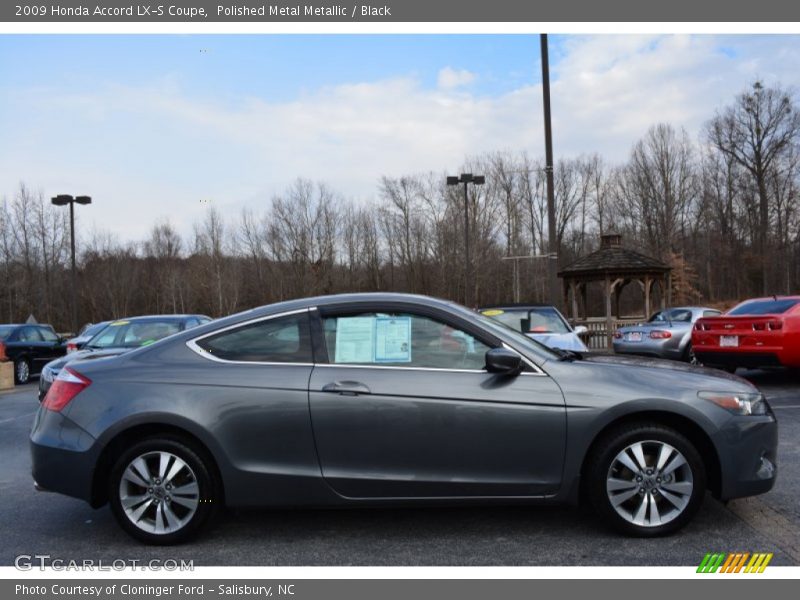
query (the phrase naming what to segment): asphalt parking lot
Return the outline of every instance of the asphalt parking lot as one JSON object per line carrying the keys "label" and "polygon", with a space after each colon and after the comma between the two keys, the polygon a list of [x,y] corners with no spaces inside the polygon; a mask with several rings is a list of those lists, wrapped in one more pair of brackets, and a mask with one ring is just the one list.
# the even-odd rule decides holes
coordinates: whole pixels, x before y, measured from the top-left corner
{"label": "asphalt parking lot", "polygon": [[564,507],[546,508],[521,507],[228,512],[219,518],[212,529],[191,544],[168,548],[147,547],[121,533],[107,507],[95,511],[82,502],[54,494],[33,491],[28,450],[28,434],[37,405],[35,382],[0,395],[0,565],[14,565],[15,556],[43,554],[59,560],[193,560],[196,565],[697,565],[706,552],[774,552],[773,565],[800,565],[800,408],[800,378],[787,372],[742,372],[766,393],[780,421],[779,481],[768,495],[731,502],[726,506],[708,497],[692,524],[669,538],[643,540],[620,537],[603,527],[589,511]]}

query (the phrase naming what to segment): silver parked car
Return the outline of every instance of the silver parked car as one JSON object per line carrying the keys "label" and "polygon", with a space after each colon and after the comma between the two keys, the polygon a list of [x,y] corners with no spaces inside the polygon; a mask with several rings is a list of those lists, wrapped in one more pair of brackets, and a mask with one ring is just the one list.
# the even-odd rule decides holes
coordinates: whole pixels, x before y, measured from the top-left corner
{"label": "silver parked car", "polygon": [[461,306],[433,298],[400,294],[354,294],[300,299],[262,307],[202,325],[112,358],[75,360],[62,369],[36,415],[31,435],[32,473],[37,487],[83,499],[96,508],[107,503],[125,532],[150,544],[178,543],[201,531],[220,507],[335,507],[572,502],[589,499],[605,522],[631,535],[652,536],[672,532],[687,524],[709,491],[723,500],[765,493],[776,479],[777,423],[766,399],[750,382],[720,371],[672,362],[555,352],[512,329]]}
{"label": "silver parked car", "polygon": [[720,315],[721,311],[706,307],[687,306],[670,308],[656,312],[647,322],[619,328],[613,338],[614,353],[639,355],[697,363],[691,347],[691,334],[694,322],[701,317],[711,317]]}

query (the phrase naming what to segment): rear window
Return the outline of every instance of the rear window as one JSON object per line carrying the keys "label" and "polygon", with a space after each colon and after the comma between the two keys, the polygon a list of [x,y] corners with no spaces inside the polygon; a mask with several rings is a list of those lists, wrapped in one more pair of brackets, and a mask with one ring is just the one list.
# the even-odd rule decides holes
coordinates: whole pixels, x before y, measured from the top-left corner
{"label": "rear window", "polygon": [[249,362],[311,363],[313,359],[308,315],[304,313],[260,321],[200,339],[196,342],[198,346],[213,356],[230,361]]}
{"label": "rear window", "polygon": [[731,315],[756,315],[779,314],[784,313],[798,304],[800,300],[796,299],[779,299],[775,300],[761,300],[746,302],[732,309],[728,314]]}

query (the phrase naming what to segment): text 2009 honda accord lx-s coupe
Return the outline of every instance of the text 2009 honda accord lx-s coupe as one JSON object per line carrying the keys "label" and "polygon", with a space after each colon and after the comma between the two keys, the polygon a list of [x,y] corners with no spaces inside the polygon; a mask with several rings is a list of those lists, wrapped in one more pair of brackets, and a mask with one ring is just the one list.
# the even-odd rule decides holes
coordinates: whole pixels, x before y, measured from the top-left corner
{"label": "text 2009 honda accord lx-s coupe", "polygon": [[34,479],[39,487],[83,499],[97,508],[107,502],[124,530],[149,543],[174,543],[198,532],[221,504],[236,507],[362,506],[472,502],[591,502],[604,520],[631,535],[659,535],[686,525],[709,490],[722,500],[763,493],[772,488],[776,475],[777,423],[764,397],[746,381],[724,373],[676,364],[612,357],[583,358],[552,351],[525,336],[455,304],[426,297],[392,294],[368,294],[311,298],[267,306],[213,322],[115,358],[72,363],[60,373],[37,414],[31,436]]}

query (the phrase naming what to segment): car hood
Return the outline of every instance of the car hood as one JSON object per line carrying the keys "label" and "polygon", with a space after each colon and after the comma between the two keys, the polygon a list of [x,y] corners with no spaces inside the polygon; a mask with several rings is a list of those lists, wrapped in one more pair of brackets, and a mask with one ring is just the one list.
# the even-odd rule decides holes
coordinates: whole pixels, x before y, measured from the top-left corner
{"label": "car hood", "polygon": [[568,333],[526,333],[527,336],[551,348],[555,348],[580,352],[586,352],[587,348],[575,333],[570,332]]}
{"label": "car hood", "polygon": [[58,371],[66,365],[75,361],[79,361],[91,360],[116,356],[129,352],[132,348],[107,348],[100,350],[90,350],[86,349],[71,353],[48,363],[45,367],[53,370]]}
{"label": "car hood", "polygon": [[584,354],[582,360],[587,363],[630,366],[640,368],[648,368],[672,371],[678,373],[689,373],[693,375],[700,375],[733,381],[751,386],[747,380],[730,373],[716,369],[670,360],[645,357],[592,354]]}

